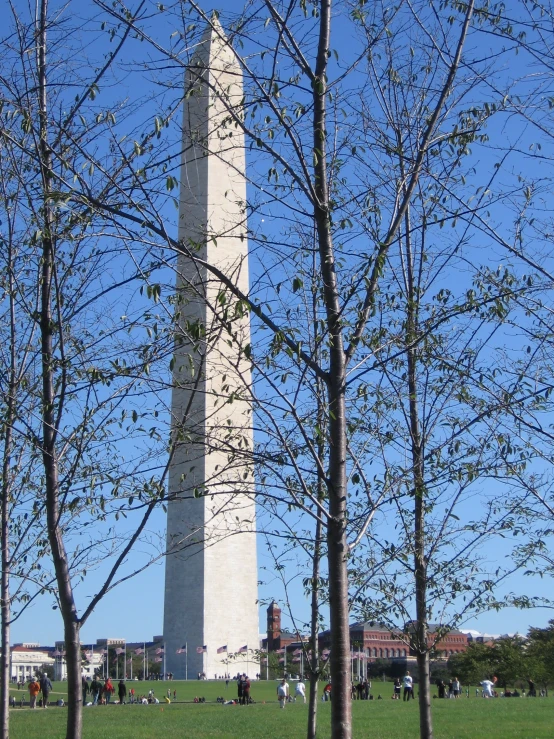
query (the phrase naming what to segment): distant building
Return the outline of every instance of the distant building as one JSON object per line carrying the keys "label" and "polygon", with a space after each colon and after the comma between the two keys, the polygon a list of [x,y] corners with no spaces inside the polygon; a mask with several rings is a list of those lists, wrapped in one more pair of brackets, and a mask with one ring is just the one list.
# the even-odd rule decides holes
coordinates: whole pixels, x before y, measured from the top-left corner
{"label": "distant building", "polygon": [[303,637],[297,632],[283,631],[281,627],[281,609],[275,601],[273,601],[267,609],[267,638],[262,639],[262,649],[270,652],[293,646],[296,647],[304,640],[304,644],[309,637]]}
{"label": "distant building", "polygon": [[[408,635],[399,630],[392,630],[375,622],[360,622],[350,625],[350,635],[351,647],[354,652],[362,654],[363,658],[371,662],[377,659],[402,660],[415,659],[415,653],[408,644],[409,639]],[[467,636],[458,630],[451,630],[442,635],[437,639],[437,634],[443,628],[436,624],[429,624],[428,631],[428,647],[432,648],[434,659],[445,659],[454,654],[463,652],[467,649],[468,641]],[[329,648],[331,642],[329,629],[319,634],[319,641],[320,649]]]}
{"label": "distant building", "polygon": [[[415,660],[415,652],[409,647],[409,636],[398,630],[392,630],[375,622],[359,622],[350,625],[350,636],[351,650],[356,660],[366,663],[378,660]],[[267,609],[267,636],[261,645],[269,652],[286,649],[287,653],[296,651],[303,645],[307,647],[308,637],[302,637],[297,633],[283,631],[281,627],[281,609],[274,600]],[[468,636],[459,630],[451,630],[437,637],[442,627],[436,624],[430,624],[428,631],[428,646],[433,648],[433,659],[447,659],[454,654],[464,652],[468,645]],[[331,648],[331,632],[327,630],[318,634],[318,643],[320,651]]]}
{"label": "distant building", "polygon": [[35,643],[22,643],[12,646],[10,654],[10,676],[12,681],[27,681],[39,673],[44,666],[54,666],[53,647],[41,647]]}

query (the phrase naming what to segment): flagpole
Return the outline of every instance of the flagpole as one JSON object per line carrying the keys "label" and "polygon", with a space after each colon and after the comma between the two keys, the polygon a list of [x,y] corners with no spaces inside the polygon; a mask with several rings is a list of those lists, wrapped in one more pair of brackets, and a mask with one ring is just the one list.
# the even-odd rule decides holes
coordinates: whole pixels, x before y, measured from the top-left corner
{"label": "flagpole", "polygon": [[164,658],[163,662],[164,672],[164,681],[166,678],[166,645],[164,640]]}
{"label": "flagpole", "polygon": [[146,651],[145,642],[143,642],[143,679],[146,680]]}
{"label": "flagpole", "polygon": [[185,656],[186,654],[185,663],[185,680],[188,680],[188,642],[186,642],[185,645]]}

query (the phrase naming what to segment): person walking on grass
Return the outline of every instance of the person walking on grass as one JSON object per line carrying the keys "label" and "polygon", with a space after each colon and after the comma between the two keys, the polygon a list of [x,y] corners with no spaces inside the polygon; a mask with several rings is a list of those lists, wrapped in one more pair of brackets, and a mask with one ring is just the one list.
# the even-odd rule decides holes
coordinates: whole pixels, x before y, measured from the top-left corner
{"label": "person walking on grass", "polygon": [[284,677],[277,687],[277,695],[279,703],[281,708],[284,709],[289,696],[289,686]]}
{"label": "person walking on grass", "polygon": [[44,672],[40,682],[40,687],[42,694],[42,707],[47,709],[48,705],[49,696],[52,689],[52,683],[46,672],[45,674]]}
{"label": "person walking on grass", "polygon": [[120,705],[125,704],[125,700],[127,693],[127,691],[125,683],[123,679],[121,679],[118,684],[118,693],[119,701]]}
{"label": "person walking on grass", "polygon": [[36,706],[37,696],[41,689],[39,684],[34,678],[29,684],[28,688],[30,696],[30,708],[35,710]]}
{"label": "person walking on grass", "polygon": [[295,700],[296,698],[297,697],[301,697],[303,700],[304,705],[306,702],[306,689],[305,684],[301,678],[297,682],[295,690]]}

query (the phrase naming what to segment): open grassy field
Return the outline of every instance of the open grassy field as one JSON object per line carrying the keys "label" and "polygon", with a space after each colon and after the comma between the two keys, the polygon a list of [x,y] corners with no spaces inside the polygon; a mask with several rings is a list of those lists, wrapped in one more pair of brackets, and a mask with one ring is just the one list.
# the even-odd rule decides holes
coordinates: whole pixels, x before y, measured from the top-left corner
{"label": "open grassy field", "polygon": [[[162,698],[168,688],[177,690],[177,702],[167,705],[115,705],[84,708],[84,739],[148,739],[159,736],[169,739],[295,739],[305,735],[307,705],[294,703],[281,710],[276,702],[275,683],[253,683],[252,696],[256,703],[250,706],[222,706],[215,703],[216,696],[235,697],[234,682],[225,691],[225,684],[220,682],[175,682],[129,683],[140,694],[153,688],[158,698]],[[470,699],[432,701],[436,739],[551,739],[554,735],[554,699],[477,699],[473,690]],[[404,703],[390,700],[391,685],[378,683],[373,686],[373,694],[382,693],[384,700],[353,702],[354,736],[376,739],[415,739],[418,735],[418,717],[417,702]],[[58,739],[64,736],[65,708],[52,707],[47,710],[18,708],[11,711],[11,739],[26,739],[39,736],[43,739]],[[320,702],[318,708],[319,736],[323,739],[329,737],[330,704]],[[55,683],[52,700],[64,694],[64,683]],[[206,696],[207,703],[198,705],[189,702],[196,696]],[[15,690],[11,692],[19,699],[24,692]]]}

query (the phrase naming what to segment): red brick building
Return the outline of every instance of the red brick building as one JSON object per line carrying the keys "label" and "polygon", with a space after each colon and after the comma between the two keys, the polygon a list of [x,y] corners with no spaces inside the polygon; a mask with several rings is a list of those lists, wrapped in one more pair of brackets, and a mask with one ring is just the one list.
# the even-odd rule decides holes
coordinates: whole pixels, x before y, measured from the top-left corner
{"label": "red brick building", "polygon": [[307,639],[302,637],[299,634],[281,630],[281,609],[274,600],[267,609],[267,638],[261,641],[263,649],[270,652],[289,647],[291,645],[297,646],[301,641]]}
{"label": "red brick building", "polygon": [[[352,651],[365,661],[372,662],[379,659],[390,660],[406,660],[415,657],[414,651],[410,649],[408,636],[398,631],[393,631],[375,622],[361,622],[350,625],[350,639]],[[302,637],[297,633],[281,631],[281,610],[274,600],[267,609],[267,638],[263,640],[263,648],[270,652],[285,648],[292,650],[307,644],[307,637]],[[468,636],[460,631],[452,630],[441,636],[437,641],[435,635],[439,632],[440,626],[430,623],[429,628],[428,645],[433,648],[433,658],[446,659],[451,655],[466,651],[468,644]],[[330,630],[319,634],[318,640],[320,651],[330,648]]]}

